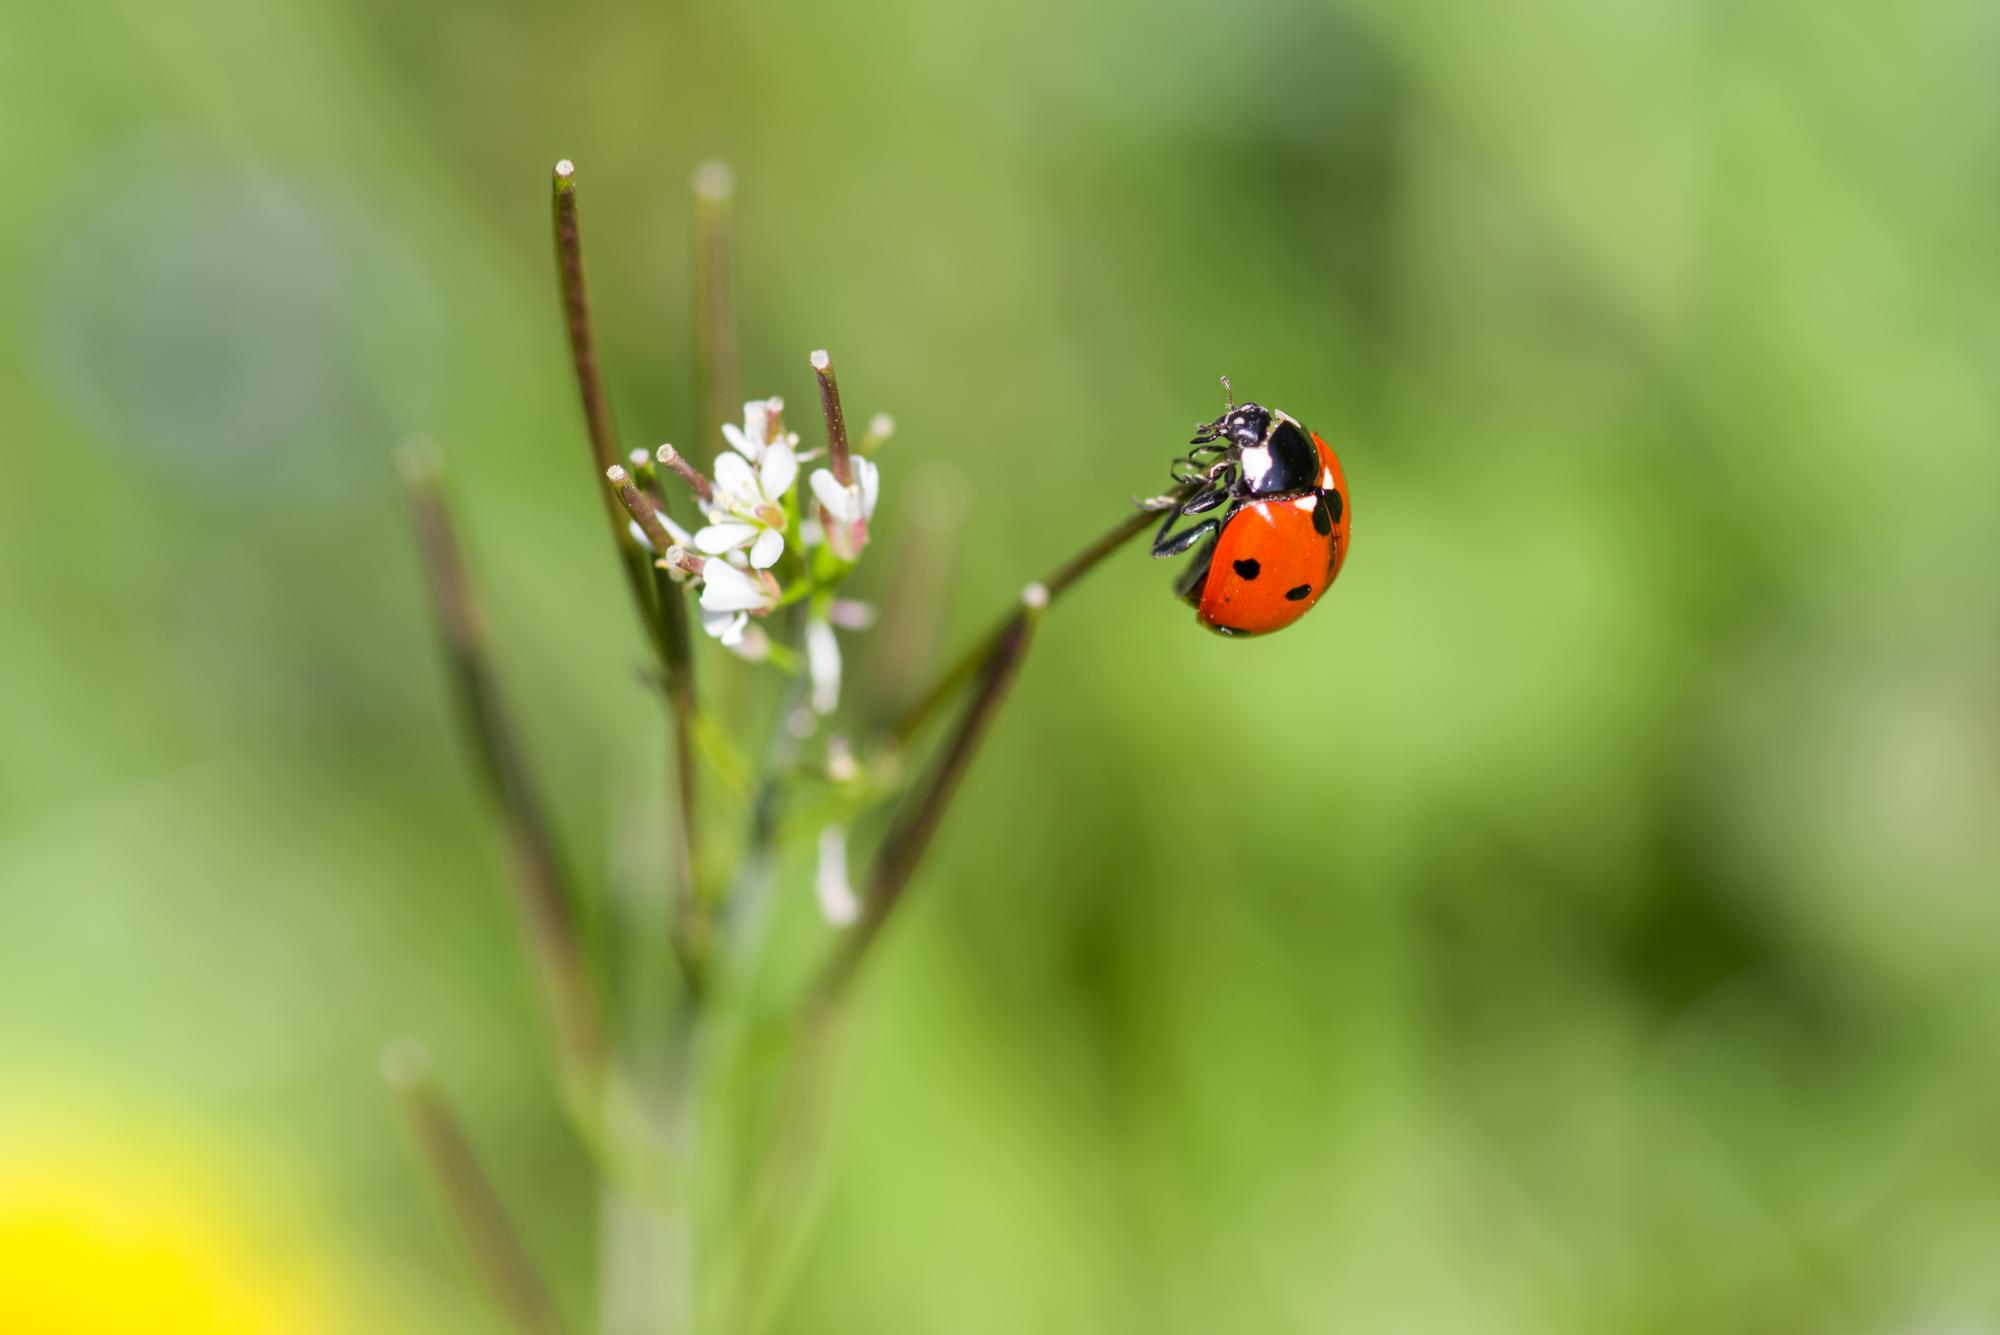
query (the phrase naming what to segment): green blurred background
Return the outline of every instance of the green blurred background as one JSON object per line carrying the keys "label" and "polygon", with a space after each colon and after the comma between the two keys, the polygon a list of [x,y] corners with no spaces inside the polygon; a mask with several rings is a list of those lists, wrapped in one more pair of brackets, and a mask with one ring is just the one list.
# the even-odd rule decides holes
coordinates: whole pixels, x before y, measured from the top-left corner
{"label": "green blurred background", "polygon": [[2000,898],[2000,591],[1993,548],[2000,420],[2000,12],[1990,2],[1326,0],[700,5],[364,0],[2,1],[0,21],[0,960],[0,1147],[84,1215],[129,1207],[141,1179],[227,1236],[213,1264],[282,1314],[213,1329],[487,1330],[491,1320],[414,1166],[373,1067],[386,1036],[421,1034],[569,1305],[584,1306],[593,1211],[583,1160],[558,1116],[491,830],[462,773],[390,457],[418,429],[445,449],[514,687],[580,860],[601,865],[609,817],[657,778],[637,635],[606,552],[555,311],[545,189],[553,160],[578,161],[607,368],[629,444],[692,439],[688,173],[715,155],[737,170],[745,389],[812,403],[805,351],[832,347],[852,413],[893,410],[877,582],[917,508],[968,496],[945,641],[963,642],[1022,585],[1123,512],[1218,401],[1216,375],[1311,422],[1342,451],[1358,510],[1355,557],[1321,610],[1276,639],[1230,643],[1202,633],[1135,548],[1057,610],[868,985],[838,1120],[831,1191],[780,1326],[789,1331],[1973,1332],[2000,1329]]}

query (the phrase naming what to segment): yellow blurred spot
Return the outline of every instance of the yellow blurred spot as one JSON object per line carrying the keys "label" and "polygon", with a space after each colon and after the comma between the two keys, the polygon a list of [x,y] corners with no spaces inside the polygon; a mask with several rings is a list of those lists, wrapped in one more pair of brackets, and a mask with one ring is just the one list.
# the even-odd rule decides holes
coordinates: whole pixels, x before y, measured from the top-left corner
{"label": "yellow blurred spot", "polygon": [[185,1148],[151,1144],[127,1134],[96,1137],[67,1133],[56,1139],[0,1127],[0,1335],[261,1335],[265,1332],[304,1335],[334,1329],[316,1278],[295,1257],[283,1260],[244,1204],[232,1197],[219,1175],[195,1167]]}

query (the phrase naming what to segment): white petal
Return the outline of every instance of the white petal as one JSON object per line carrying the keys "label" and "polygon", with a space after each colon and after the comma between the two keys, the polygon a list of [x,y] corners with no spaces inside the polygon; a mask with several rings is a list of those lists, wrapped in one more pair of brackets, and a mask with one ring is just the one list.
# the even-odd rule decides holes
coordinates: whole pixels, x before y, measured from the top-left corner
{"label": "white petal", "polygon": [[829,825],[822,830],[819,840],[819,858],[815,884],[816,893],[822,913],[830,924],[841,927],[850,924],[859,916],[860,906],[848,878],[845,830],[838,825]]}
{"label": "white petal", "polygon": [[710,611],[736,612],[764,608],[768,601],[766,591],[762,586],[721,558],[712,557],[704,562],[702,573],[704,584],[700,597],[701,606]]}
{"label": "white petal", "polygon": [[758,448],[750,442],[741,428],[732,423],[724,423],[721,428],[730,447],[735,451],[754,458]]}
{"label": "white petal", "polygon": [[821,715],[830,714],[837,707],[841,682],[841,653],[833,629],[826,621],[816,619],[808,621],[804,632],[809,675],[812,683],[811,707]]}
{"label": "white petal", "polygon": [[759,530],[754,525],[737,522],[724,522],[703,527],[694,536],[694,543],[698,550],[709,555],[717,555],[749,544],[758,534]]}
{"label": "white petal", "polygon": [[784,535],[778,529],[765,529],[759,534],[750,550],[750,564],[757,569],[768,569],[778,561],[783,554],[785,547]]}
{"label": "white petal", "polygon": [[872,517],[879,493],[879,467],[868,459],[857,457],[851,461],[855,477],[860,489],[861,503],[860,519]]}
{"label": "white petal", "polygon": [[767,448],[759,468],[759,479],[762,495],[769,500],[776,501],[792,488],[798,472],[798,462],[792,449],[781,443],[774,443]]}
{"label": "white petal", "polygon": [[748,621],[747,613],[739,612],[713,611],[703,608],[699,612],[703,628],[706,633],[730,646],[740,640],[744,628]]}
{"label": "white petal", "polygon": [[636,520],[628,520],[628,530],[632,537],[643,547],[649,551],[653,550],[651,540]]}
{"label": "white petal", "polygon": [[657,510],[658,517],[667,530],[670,536],[679,544],[684,546],[691,545],[692,539],[688,532],[662,510]]}
{"label": "white petal", "polygon": [[823,544],[825,540],[823,527],[816,519],[806,518],[801,520],[798,530],[799,541],[802,547],[810,548]]}
{"label": "white petal", "polygon": [[717,456],[714,467],[713,481],[719,490],[740,497],[755,497],[757,483],[756,475],[751,465],[742,455],[732,452],[725,452]]}
{"label": "white petal", "polygon": [[810,484],[817,499],[835,519],[850,520],[853,516],[849,513],[850,495],[848,489],[841,487],[830,471],[826,469],[816,469],[811,475]]}

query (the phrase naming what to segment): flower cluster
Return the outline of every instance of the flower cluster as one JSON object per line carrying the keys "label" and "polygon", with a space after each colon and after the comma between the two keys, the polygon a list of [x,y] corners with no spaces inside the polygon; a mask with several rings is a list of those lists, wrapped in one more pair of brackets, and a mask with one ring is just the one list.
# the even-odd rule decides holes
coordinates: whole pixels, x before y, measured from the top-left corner
{"label": "flower cluster", "polygon": [[[867,606],[834,596],[862,551],[879,493],[879,469],[873,460],[854,454],[843,459],[850,480],[844,486],[829,466],[813,469],[806,489],[799,486],[803,463],[822,457],[820,451],[800,452],[798,434],[785,428],[783,400],[774,397],[745,403],[743,423],[722,426],[728,447],[715,458],[711,478],[698,474],[671,445],[659,448],[658,463],[678,474],[693,491],[706,523],[691,533],[668,526],[680,550],[662,555],[661,565],[698,581],[698,604],[702,628],[724,647],[753,662],[787,658],[756,622],[795,601],[806,603],[803,639],[805,666],[811,681],[810,703],[815,714],[832,713],[840,697],[841,655],[834,628],[865,628],[872,615]],[[877,418],[864,445],[872,445],[887,435],[886,418]],[[832,448],[844,453],[844,438]]]}

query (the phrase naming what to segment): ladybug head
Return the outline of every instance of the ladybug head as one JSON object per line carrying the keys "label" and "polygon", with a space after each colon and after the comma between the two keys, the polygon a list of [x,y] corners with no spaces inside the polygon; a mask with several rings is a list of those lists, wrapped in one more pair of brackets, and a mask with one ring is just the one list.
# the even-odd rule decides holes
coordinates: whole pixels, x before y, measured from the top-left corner
{"label": "ladybug head", "polygon": [[1229,378],[1225,375],[1221,380],[1228,397],[1224,413],[1213,421],[1199,425],[1191,444],[1202,444],[1224,439],[1239,448],[1251,448],[1262,442],[1270,424],[1270,413],[1256,403],[1235,404]]}

